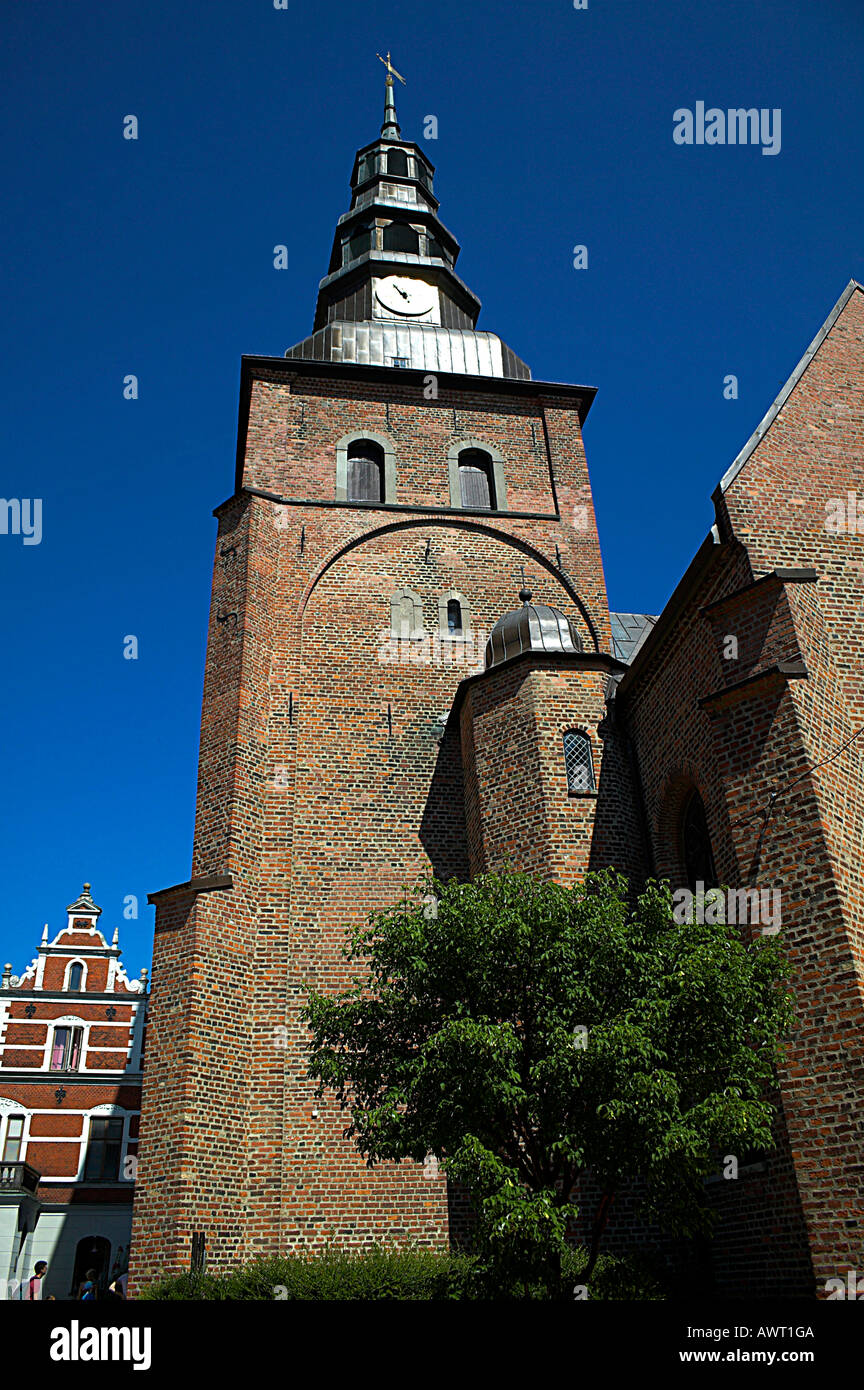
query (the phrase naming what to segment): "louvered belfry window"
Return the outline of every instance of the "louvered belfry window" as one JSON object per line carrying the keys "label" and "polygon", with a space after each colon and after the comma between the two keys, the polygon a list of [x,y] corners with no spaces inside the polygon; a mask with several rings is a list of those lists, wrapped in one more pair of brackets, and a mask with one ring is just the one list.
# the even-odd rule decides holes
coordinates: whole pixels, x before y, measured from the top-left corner
{"label": "louvered belfry window", "polygon": [[478,449],[466,449],[459,454],[459,474],[462,506],[468,508],[491,510],[495,507],[494,487],[492,479],[492,462],[490,456]]}
{"label": "louvered belfry window", "polygon": [[408,176],[408,161],[405,151],[392,149],[387,151],[386,162],[388,174],[398,176]]}
{"label": "louvered belfry window", "polygon": [[417,231],[409,224],[395,221],[386,225],[383,230],[382,244],[384,250],[417,254],[419,251],[419,237]]}
{"label": "louvered belfry window", "polygon": [[347,471],[347,500],[375,503],[383,502],[384,455],[380,446],[368,439],[353,442],[348,448]]}
{"label": "louvered belfry window", "polygon": [[587,792],[596,790],[590,741],[587,735],[579,731],[567,731],[563,735],[566,772],[569,792]]}

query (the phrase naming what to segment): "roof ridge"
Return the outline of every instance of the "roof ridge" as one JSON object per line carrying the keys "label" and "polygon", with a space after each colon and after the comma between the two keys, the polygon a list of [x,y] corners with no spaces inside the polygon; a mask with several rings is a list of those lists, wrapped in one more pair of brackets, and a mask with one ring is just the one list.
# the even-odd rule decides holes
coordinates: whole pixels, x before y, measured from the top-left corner
{"label": "roof ridge", "polygon": [[761,420],[758,426],[722,477],[713,495],[725,493],[742,469],[763,438],[803,374],[856,290],[864,292],[864,286],[852,277],[809,346],[784,384],[780,392]]}

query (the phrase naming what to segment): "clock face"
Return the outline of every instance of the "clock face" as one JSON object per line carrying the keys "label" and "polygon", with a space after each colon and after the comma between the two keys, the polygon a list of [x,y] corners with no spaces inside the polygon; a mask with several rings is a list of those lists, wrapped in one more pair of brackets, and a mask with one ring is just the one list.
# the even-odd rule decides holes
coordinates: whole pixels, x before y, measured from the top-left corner
{"label": "clock face", "polygon": [[388,312],[401,316],[409,317],[423,315],[433,308],[437,302],[437,295],[434,287],[420,280],[393,275],[379,281],[376,288],[376,296],[379,302]]}

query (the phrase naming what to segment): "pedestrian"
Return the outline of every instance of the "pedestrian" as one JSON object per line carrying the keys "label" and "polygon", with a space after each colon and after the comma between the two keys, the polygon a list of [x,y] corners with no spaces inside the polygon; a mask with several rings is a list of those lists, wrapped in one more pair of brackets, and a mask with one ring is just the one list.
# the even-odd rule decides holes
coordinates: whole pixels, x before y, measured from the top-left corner
{"label": "pedestrian", "polygon": [[48,1269],[47,1261],[37,1261],[34,1267],[34,1273],[27,1282],[23,1296],[24,1300],[41,1300],[42,1296],[42,1284]]}
{"label": "pedestrian", "polygon": [[97,1299],[97,1271],[92,1269],[86,1272],[85,1280],[81,1288],[80,1297],[80,1301],[93,1300]]}

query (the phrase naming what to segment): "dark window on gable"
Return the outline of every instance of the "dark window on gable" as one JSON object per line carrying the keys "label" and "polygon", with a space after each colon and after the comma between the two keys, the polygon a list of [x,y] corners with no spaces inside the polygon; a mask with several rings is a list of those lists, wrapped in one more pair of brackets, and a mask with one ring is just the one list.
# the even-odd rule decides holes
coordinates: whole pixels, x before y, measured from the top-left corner
{"label": "dark window on gable", "polygon": [[76,962],[70,967],[68,981],[68,990],[71,992],[77,992],[81,990],[82,983],[83,967],[81,964]]}
{"label": "dark window on gable", "polygon": [[387,152],[386,161],[387,174],[398,176],[408,176],[408,160],[405,151],[392,149]]}
{"label": "dark window on gable", "polygon": [[717,886],[715,869],[704,804],[698,791],[694,790],[684,809],[681,834],[684,865],[688,886],[695,892],[697,883],[703,884],[706,890]]}
{"label": "dark window on gable", "polygon": [[84,1180],[117,1180],[119,1177],[123,1130],[123,1118],[91,1118],[89,1138],[85,1163]]}
{"label": "dark window on gable", "polygon": [[494,510],[496,505],[492,465],[492,461],[488,454],[478,449],[465,449],[459,455],[459,474],[462,506],[477,509]]}
{"label": "dark window on gable", "polygon": [[590,792],[596,789],[590,740],[586,734],[580,731],[568,731],[563,734],[564,753],[568,787],[569,792]]}
{"label": "dark window on gable", "polygon": [[419,239],[417,231],[411,225],[401,222],[391,222],[383,228],[383,249],[399,252],[419,253]]}
{"label": "dark window on gable", "polygon": [[449,599],[447,605],[447,617],[448,631],[454,634],[461,633],[463,629],[461,604],[455,599]]}
{"label": "dark window on gable", "polygon": [[347,453],[347,500],[379,503],[384,500],[384,452],[380,445],[371,440],[358,440],[349,445]]}

